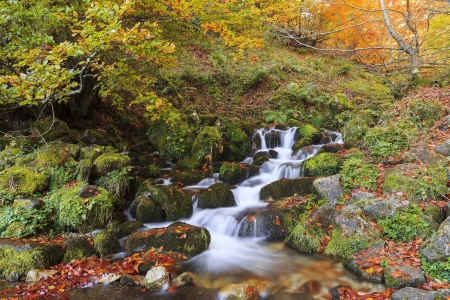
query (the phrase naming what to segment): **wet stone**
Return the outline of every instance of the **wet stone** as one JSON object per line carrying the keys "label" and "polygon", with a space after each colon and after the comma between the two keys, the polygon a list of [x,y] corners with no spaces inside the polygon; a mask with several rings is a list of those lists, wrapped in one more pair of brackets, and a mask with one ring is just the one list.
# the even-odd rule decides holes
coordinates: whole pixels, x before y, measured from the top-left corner
{"label": "wet stone", "polygon": [[408,287],[401,289],[396,292],[391,296],[392,300],[435,300],[438,293],[434,291],[427,291],[411,287]]}

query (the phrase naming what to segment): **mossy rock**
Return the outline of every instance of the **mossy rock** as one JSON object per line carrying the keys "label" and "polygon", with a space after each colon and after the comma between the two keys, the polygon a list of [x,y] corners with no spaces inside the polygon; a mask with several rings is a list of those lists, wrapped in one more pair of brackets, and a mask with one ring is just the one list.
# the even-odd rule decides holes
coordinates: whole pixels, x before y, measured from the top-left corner
{"label": "mossy rock", "polygon": [[62,247],[56,244],[50,243],[22,242],[18,240],[1,239],[0,244],[0,278],[10,281],[16,281],[26,275],[29,270],[34,269],[47,269],[51,266],[58,264],[62,261],[64,251]]}
{"label": "mossy rock", "polygon": [[48,142],[53,141],[64,136],[68,134],[69,130],[69,128],[66,122],[60,120],[55,118],[54,120],[50,119],[46,120],[41,120],[31,124],[31,127],[33,127],[38,130],[40,135]]}
{"label": "mossy rock", "polygon": [[160,178],[161,176],[161,169],[155,165],[152,164],[150,165],[143,166],[139,168],[139,176],[144,179],[152,178],[153,179]]}
{"label": "mossy rock", "polygon": [[304,162],[304,175],[307,176],[324,177],[334,175],[338,173],[342,165],[342,161],[339,155],[333,153],[329,153],[325,152],[326,153],[321,153],[312,157]]}
{"label": "mossy rock", "polygon": [[93,162],[93,167],[92,171],[94,175],[99,176],[103,176],[114,170],[120,170],[130,165],[130,159],[128,156],[118,153],[107,152],[101,155]]}
{"label": "mossy rock", "polygon": [[347,99],[346,95],[345,95],[341,93],[335,93],[327,103],[328,105],[332,110],[334,114],[338,114],[344,111],[353,110],[355,109],[355,106]]}
{"label": "mossy rock", "polygon": [[70,238],[64,242],[65,250],[63,260],[64,263],[68,263],[74,260],[82,260],[94,256],[96,253],[89,240],[87,237],[78,237],[74,238]]}
{"label": "mossy rock", "polygon": [[116,232],[107,230],[102,230],[93,235],[93,237],[94,247],[98,253],[101,257],[106,257],[113,254],[117,253],[121,251],[121,247]]}
{"label": "mossy rock", "polygon": [[17,157],[21,155],[22,150],[19,148],[7,148],[0,152],[0,170],[3,170],[15,165],[15,161]]}
{"label": "mossy rock", "polygon": [[89,178],[93,167],[93,164],[91,160],[89,159],[81,159],[78,164],[78,168],[77,181],[82,182],[89,182]]}
{"label": "mossy rock", "polygon": [[162,246],[165,251],[172,251],[181,253],[189,257],[200,254],[209,248],[211,239],[209,231],[202,227],[198,227],[182,222],[174,222],[169,227],[161,228],[155,228],[144,231],[135,232],[128,237],[126,244],[126,252],[128,256],[138,252],[146,251],[152,248],[158,248]]}
{"label": "mossy rock", "polygon": [[247,167],[241,164],[232,162],[224,162],[220,168],[219,179],[225,183],[229,185],[234,185],[239,183],[247,179],[249,174],[248,175],[248,171]]}
{"label": "mossy rock", "polygon": [[[222,137],[220,133],[216,127],[209,126],[202,129],[199,133],[194,141],[191,151],[191,154],[195,159],[200,160],[208,159],[211,160],[216,157],[220,152],[221,154],[223,150]],[[208,158],[206,157],[211,156]]]}
{"label": "mossy rock", "polygon": [[193,211],[192,199],[189,193],[179,189],[173,186],[152,186],[150,189],[151,197],[156,201],[163,207],[165,214],[166,221],[173,221],[184,218],[188,218],[192,215]]}
{"label": "mossy rock", "polygon": [[43,173],[39,173],[29,168],[23,167],[14,166],[0,172],[0,190],[8,190],[13,186],[16,192],[27,194],[32,194],[43,191],[48,188],[49,180],[48,176]]}
{"label": "mossy rock", "polygon": [[291,179],[283,178],[266,185],[261,189],[260,194],[260,199],[264,200],[271,199],[275,200],[295,195],[302,196],[315,193],[313,186],[313,178],[305,177],[298,177],[300,178]]}
{"label": "mossy rock", "polygon": [[299,222],[292,231],[291,229],[285,240],[285,244],[291,248],[304,253],[312,253],[319,252],[321,245],[322,238],[327,234],[323,228],[316,225],[316,222]]}
{"label": "mossy rock", "polygon": [[172,175],[171,182],[176,183],[180,183],[184,186],[190,185],[194,185],[198,183],[203,179],[207,177],[209,177],[208,174],[202,171],[195,170],[191,171],[182,171],[176,172]]}
{"label": "mossy rock", "polygon": [[123,223],[118,224],[114,226],[114,230],[117,232],[117,236],[118,238],[122,238],[131,234],[142,228],[145,228],[144,224],[138,221],[136,221],[131,220]]}
{"label": "mossy rock", "polygon": [[136,213],[136,220],[143,223],[161,222],[165,220],[165,213],[163,207],[159,203],[154,200],[150,198],[141,197],[137,200]]}
{"label": "mossy rock", "polygon": [[8,146],[13,140],[12,138],[4,137],[0,137],[0,151],[1,151],[5,150]]}
{"label": "mossy rock", "polygon": [[[252,131],[251,125],[238,121],[233,121],[232,123],[226,124],[223,130],[226,141],[230,144],[230,147],[236,155],[240,154],[240,156],[247,155],[251,151],[252,147],[250,139],[250,135]],[[226,148],[224,146],[224,155],[227,161],[241,161],[241,159],[237,158],[233,160],[231,157],[228,160],[225,155]]]}
{"label": "mossy rock", "polygon": [[202,166],[200,162],[199,161],[192,158],[185,158],[176,163],[176,164],[172,169],[172,175],[174,175],[174,173],[176,170],[181,171],[185,171],[202,170]]}
{"label": "mossy rock", "polygon": [[111,138],[105,131],[92,129],[87,129],[80,137],[80,139],[84,144],[89,145],[94,145],[106,146],[111,145]]}
{"label": "mossy rock", "polygon": [[72,230],[74,229],[84,233],[96,228],[104,228],[107,223],[110,219],[114,206],[118,204],[119,200],[112,194],[106,190],[98,186],[98,192],[92,197],[83,199],[79,197],[79,191],[84,186],[80,185],[70,187],[59,189],[51,196],[49,201],[52,201],[55,205],[57,209],[57,218],[56,222],[63,228]]}
{"label": "mossy rock", "polygon": [[31,236],[34,232],[35,231],[31,228],[26,226],[23,222],[19,221],[13,221],[7,228],[5,232],[5,237],[24,237]]}
{"label": "mossy rock", "polygon": [[155,185],[155,181],[152,179],[147,179],[140,183],[140,184],[135,194],[135,198],[136,198],[143,195],[144,193],[149,192],[150,188],[154,185]]}
{"label": "mossy rock", "polygon": [[74,161],[74,160],[70,154],[69,149],[64,147],[53,147],[39,153],[36,158],[33,165],[40,167],[61,167],[64,163]]}
{"label": "mossy rock", "polygon": [[222,155],[225,161],[231,162],[235,162],[242,161],[244,157],[242,153],[240,148],[235,144],[230,142],[231,143],[225,143],[223,146],[223,151]]}
{"label": "mossy rock", "polygon": [[198,202],[198,207],[205,209],[210,208],[212,209],[222,207],[229,207],[236,206],[236,201],[233,193],[227,185],[223,183],[217,182],[208,187],[208,189],[204,191],[199,195]]}
{"label": "mossy rock", "polygon": [[253,160],[252,164],[255,165],[260,166],[269,160],[268,154],[265,152],[258,152],[253,156]]}
{"label": "mossy rock", "polygon": [[447,194],[447,176],[444,168],[434,166],[425,164],[420,165],[414,164],[402,164],[386,170],[382,185],[384,194],[401,192],[406,193],[410,199],[416,202],[424,201],[428,199],[439,199]]}
{"label": "mossy rock", "polygon": [[427,204],[424,211],[424,215],[431,217],[435,222],[439,224],[444,220],[445,216],[445,210],[438,206],[433,204]]}
{"label": "mossy rock", "polygon": [[294,138],[295,142],[292,147],[293,152],[295,153],[302,148],[306,146],[307,146],[320,142],[322,135],[321,131],[313,125],[304,123],[296,129],[295,135]]}
{"label": "mossy rock", "polygon": [[90,145],[92,146],[84,147],[80,148],[79,158],[80,160],[85,159],[87,159],[93,162],[101,155],[104,153],[104,148],[103,146],[95,145]]}
{"label": "mossy rock", "polygon": [[257,131],[255,131],[252,136],[252,142],[253,146],[257,149],[260,149],[261,147],[262,142],[262,138],[259,132]]}

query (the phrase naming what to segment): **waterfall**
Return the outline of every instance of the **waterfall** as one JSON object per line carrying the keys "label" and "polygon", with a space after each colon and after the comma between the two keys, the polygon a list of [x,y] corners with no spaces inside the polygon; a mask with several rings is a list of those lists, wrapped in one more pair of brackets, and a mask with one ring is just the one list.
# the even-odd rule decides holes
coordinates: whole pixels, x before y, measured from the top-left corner
{"label": "waterfall", "polygon": [[[270,274],[276,264],[283,260],[276,252],[260,246],[263,238],[257,238],[256,225],[256,219],[253,225],[255,232],[252,238],[239,238],[237,235],[241,221],[236,221],[236,215],[247,208],[264,207],[268,204],[260,200],[259,193],[262,187],[281,178],[294,178],[302,176],[302,166],[303,162],[317,153],[323,145],[313,145],[303,148],[292,156],[292,147],[294,143],[297,127],[293,127],[283,130],[272,127],[258,129],[255,134],[259,134],[261,138],[261,147],[253,152],[267,152],[271,150],[277,152],[277,158],[271,158],[261,166],[259,174],[250,178],[239,184],[232,191],[236,200],[237,206],[233,207],[210,209],[200,209],[195,206],[192,217],[181,221],[194,225],[208,228],[212,238],[209,250],[189,260],[188,264],[197,272],[205,272],[212,274],[237,270],[244,270],[259,274]],[[218,174],[214,174],[213,178],[204,179],[196,185],[187,187],[184,189],[197,191],[205,189],[218,180]],[[329,142],[343,144],[340,133],[326,131],[326,135],[330,136]],[[150,227],[160,227],[167,224],[146,224]],[[242,163],[252,163],[252,157],[248,157]],[[270,145],[266,142],[266,135],[271,135],[272,139],[268,138]]]}

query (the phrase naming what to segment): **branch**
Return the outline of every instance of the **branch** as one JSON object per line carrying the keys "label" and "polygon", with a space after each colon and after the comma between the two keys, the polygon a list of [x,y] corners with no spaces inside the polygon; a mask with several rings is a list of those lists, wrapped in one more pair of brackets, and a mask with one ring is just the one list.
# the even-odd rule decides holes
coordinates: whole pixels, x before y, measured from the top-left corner
{"label": "branch", "polygon": [[83,75],[86,69],[89,65],[91,61],[97,54],[97,52],[94,52],[94,53],[90,55],[86,61],[85,65],[81,68],[79,75],[80,80],[80,84],[79,89],[75,90],[72,91],[65,94],[63,93],[52,93],[45,98],[41,103],[45,105],[46,104],[54,99],[54,98],[59,97],[65,97],[70,96],[81,93],[83,89],[83,79],[84,75]]}

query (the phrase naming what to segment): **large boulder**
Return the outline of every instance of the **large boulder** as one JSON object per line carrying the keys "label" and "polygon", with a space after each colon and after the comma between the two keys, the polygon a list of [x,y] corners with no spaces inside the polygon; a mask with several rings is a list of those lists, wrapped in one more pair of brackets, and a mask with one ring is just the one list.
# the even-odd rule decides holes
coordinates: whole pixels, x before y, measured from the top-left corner
{"label": "large boulder", "polygon": [[192,199],[189,193],[187,192],[172,186],[152,186],[150,189],[150,193],[153,200],[160,204],[164,210],[165,216],[165,221],[173,221],[184,218],[188,218],[192,215],[193,211]]}
{"label": "large boulder", "polygon": [[313,186],[313,179],[308,177],[298,177],[300,178],[291,179],[283,178],[266,185],[261,189],[260,194],[260,199],[264,200],[271,199],[275,200],[295,195],[301,196],[315,193]]}
{"label": "large boulder", "polygon": [[435,152],[440,154],[446,157],[450,156],[450,139],[448,139],[443,142],[435,147],[434,150]]}
{"label": "large boulder", "polygon": [[140,197],[135,200],[136,209],[135,214],[136,220],[143,223],[161,222],[165,220],[165,213],[163,208],[158,202],[151,198],[144,197]]}
{"label": "large boulder", "polygon": [[165,251],[172,251],[181,253],[188,257],[191,257],[199,254],[208,249],[211,239],[210,235],[207,229],[200,227],[198,227],[181,222],[174,222],[169,227],[161,228],[155,228],[144,231],[139,231],[134,233],[129,236],[126,242],[126,251],[127,255],[148,250],[152,248],[158,248],[162,246]]}
{"label": "large boulder", "polygon": [[17,192],[27,194],[33,194],[37,192],[42,192],[47,188],[49,183],[49,177],[45,174],[29,168],[16,166],[14,166],[0,172],[0,190],[7,190],[11,189]]}
{"label": "large boulder", "polygon": [[72,237],[67,239],[64,243],[65,249],[64,253],[63,262],[68,263],[73,260],[81,260],[95,255],[95,249],[91,245],[90,240],[86,237]]}
{"label": "large boulder", "polygon": [[433,234],[431,238],[422,244],[421,249],[421,253],[428,263],[434,263],[440,261],[446,261],[450,256],[450,218],[448,218],[443,222],[442,222],[437,231]]}
{"label": "large boulder", "polygon": [[1,239],[0,244],[0,278],[10,281],[16,281],[26,275],[29,270],[34,269],[46,269],[61,262],[64,254],[64,251],[62,247],[54,243],[23,242],[18,240]]}
{"label": "large boulder", "polygon": [[220,168],[219,179],[226,184],[230,185],[234,185],[242,182],[248,178],[257,175],[259,172],[259,166],[246,165],[238,163],[230,162],[224,162]]}
{"label": "large boulder", "polygon": [[297,127],[294,138],[295,142],[292,147],[293,152],[296,153],[303,147],[311,145],[320,142],[321,138],[322,138],[322,134],[319,129],[312,125],[308,124],[303,124]]}
{"label": "large boulder", "polygon": [[340,199],[343,192],[340,182],[341,174],[337,174],[331,176],[320,178],[313,181],[313,185],[317,192],[322,198],[327,199],[328,202],[332,204],[336,204]]}
{"label": "large boulder", "polygon": [[229,187],[225,183],[217,182],[208,187],[208,189],[204,191],[199,195],[198,202],[198,208],[210,208],[229,207],[236,206],[236,201],[233,193]]}
{"label": "large boulder", "polygon": [[444,156],[436,152],[433,152],[429,150],[420,148],[414,148],[412,149],[411,149],[403,155],[404,160],[408,161],[409,162],[417,162],[429,164],[432,163],[436,163],[440,160],[444,159]]}
{"label": "large boulder", "polygon": [[101,230],[93,234],[93,238],[94,246],[100,256],[103,257],[117,253],[121,251],[121,247],[119,242],[118,239],[117,234],[115,231],[105,230]]}
{"label": "large boulder", "polygon": [[53,141],[64,136],[68,134],[69,129],[67,123],[56,118],[54,119],[47,119],[38,121],[31,124],[31,127],[38,131],[41,136],[48,142]]}
{"label": "large boulder", "polygon": [[386,198],[380,197],[382,198],[373,198],[369,197],[360,202],[359,203],[365,213],[375,220],[388,218],[389,217],[393,217],[397,211],[401,212],[403,210],[411,206],[411,202],[407,200],[404,200],[394,196],[391,196]]}
{"label": "large boulder", "polygon": [[322,177],[334,175],[338,173],[342,165],[342,161],[339,155],[332,153],[325,152],[316,155],[310,158],[304,162],[304,175],[309,176]]}
{"label": "large boulder", "polygon": [[130,165],[130,159],[128,156],[118,153],[107,152],[97,157],[93,163],[92,173],[97,176],[103,176],[114,170],[120,170]]}

